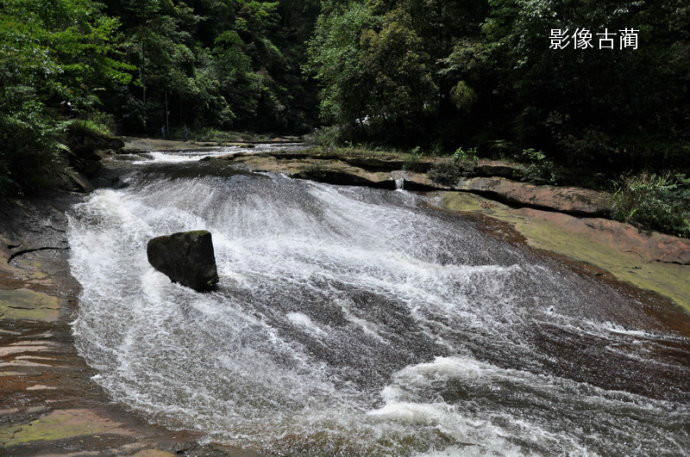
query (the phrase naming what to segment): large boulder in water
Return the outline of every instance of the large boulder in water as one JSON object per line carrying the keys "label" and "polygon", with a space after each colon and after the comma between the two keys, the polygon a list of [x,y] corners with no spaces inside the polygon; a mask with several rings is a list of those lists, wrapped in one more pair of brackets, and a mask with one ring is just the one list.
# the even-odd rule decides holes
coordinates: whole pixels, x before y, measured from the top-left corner
{"label": "large boulder in water", "polygon": [[150,264],[159,271],[167,275],[172,281],[199,291],[208,291],[214,289],[219,280],[217,271],[211,232],[201,230],[177,233],[171,235],[158,237],[150,240],[147,246],[147,254]]}

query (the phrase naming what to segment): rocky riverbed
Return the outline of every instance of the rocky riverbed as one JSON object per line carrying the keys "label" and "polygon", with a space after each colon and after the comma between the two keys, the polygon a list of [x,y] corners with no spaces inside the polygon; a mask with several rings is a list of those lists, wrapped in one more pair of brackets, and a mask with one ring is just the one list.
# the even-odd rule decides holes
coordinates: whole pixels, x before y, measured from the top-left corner
{"label": "rocky riverbed", "polygon": [[[685,309],[690,309],[690,245],[687,240],[642,231],[607,219],[607,195],[583,189],[533,185],[519,181],[519,166],[491,161],[480,162],[471,175],[451,183],[439,184],[428,175],[436,159],[427,159],[411,164],[397,157],[382,155],[375,157],[358,154],[310,153],[293,149],[261,151],[247,144],[209,145],[199,150],[198,145],[133,139],[125,145],[125,154],[144,161],[150,152],[196,150],[195,160],[208,157],[187,172],[224,174],[226,169],[278,173],[322,182],[389,189],[402,188],[430,192],[429,206],[475,218],[484,230],[504,242],[536,248],[541,256],[551,256],[571,271],[610,286],[642,302],[641,309],[663,327],[690,338],[690,327]],[[176,432],[148,424],[141,416],[109,401],[109,397],[92,379],[96,374],[75,351],[70,324],[76,316],[80,287],[71,274],[68,263],[69,251],[65,211],[84,197],[76,193],[61,193],[44,198],[1,203],[3,221],[0,225],[0,401],[0,449],[12,456],[105,456],[168,457],[176,455],[201,456],[251,456],[255,453],[217,445],[199,445],[200,433]],[[106,169],[96,186],[125,186],[117,169],[125,156],[105,156]]]}

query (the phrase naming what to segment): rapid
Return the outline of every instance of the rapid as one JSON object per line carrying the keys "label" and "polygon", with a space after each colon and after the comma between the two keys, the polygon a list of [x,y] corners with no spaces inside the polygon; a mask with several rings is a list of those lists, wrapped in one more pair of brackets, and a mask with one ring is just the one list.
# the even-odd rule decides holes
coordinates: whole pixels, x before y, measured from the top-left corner
{"label": "rapid", "polygon": [[[70,212],[71,272],[82,286],[78,315],[72,325],[78,351],[99,374],[94,378],[114,400],[165,426],[202,431],[208,440],[253,450],[268,456],[684,456],[690,448],[690,338],[670,328],[627,290],[578,273],[524,246],[500,240],[482,230],[481,222],[435,209],[433,196],[408,192],[334,186],[263,173],[180,173],[170,167],[194,167],[201,155],[158,155],[128,165],[122,188],[101,188]],[[220,284],[218,291],[203,295],[171,282],[146,262],[146,242],[154,236],[204,228],[213,234]]]}

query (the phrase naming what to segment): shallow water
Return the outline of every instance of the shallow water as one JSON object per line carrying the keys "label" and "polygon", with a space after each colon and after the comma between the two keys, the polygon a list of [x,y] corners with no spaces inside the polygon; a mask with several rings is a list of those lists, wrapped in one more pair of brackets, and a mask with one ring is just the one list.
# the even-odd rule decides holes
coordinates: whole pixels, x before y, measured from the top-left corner
{"label": "shallow water", "polygon": [[[498,241],[483,233],[474,222],[428,209],[424,197],[408,193],[331,186],[264,174],[189,177],[145,172],[146,165],[135,165],[128,176],[126,189],[100,189],[70,214],[71,268],[83,287],[79,314],[73,326],[79,351],[99,373],[97,380],[113,398],[170,427],[201,430],[214,440],[270,454],[302,456],[555,456],[682,456],[690,446],[690,339],[672,332],[634,300],[608,286],[580,276],[521,247]],[[155,236],[196,228],[212,231],[221,284],[217,293],[201,294],[172,283],[146,262],[146,241]]]}
{"label": "shallow water", "polygon": [[151,151],[148,155],[149,157],[134,161],[135,164],[168,163],[178,163],[193,162],[206,157],[216,157],[235,154],[258,154],[269,151],[275,152],[280,151],[288,152],[304,149],[303,143],[266,143],[262,144],[251,145],[251,147],[235,146],[220,147],[196,151],[192,150],[174,151]]}

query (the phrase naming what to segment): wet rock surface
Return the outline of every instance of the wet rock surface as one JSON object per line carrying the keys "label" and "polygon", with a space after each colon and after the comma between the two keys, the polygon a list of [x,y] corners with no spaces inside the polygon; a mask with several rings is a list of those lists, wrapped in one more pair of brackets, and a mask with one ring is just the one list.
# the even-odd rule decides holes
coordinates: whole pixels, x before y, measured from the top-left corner
{"label": "wet rock surface", "polygon": [[[643,288],[658,291],[685,307],[687,292],[679,279],[687,276],[688,272],[682,268],[690,258],[690,241],[661,233],[642,231],[630,225],[607,219],[611,211],[610,193],[570,186],[538,185],[517,180],[525,178],[525,165],[497,160],[481,160],[471,163],[457,162],[431,157],[421,157],[418,161],[407,163],[393,154],[376,152],[376,156],[358,151],[305,149],[286,151],[239,152],[205,157],[198,162],[191,162],[183,168],[195,176],[258,172],[282,173],[295,178],[342,185],[395,189],[401,184],[405,190],[422,191],[450,191],[464,193],[462,199],[474,202],[481,201],[481,213],[492,213],[494,207],[520,221],[521,226],[527,227],[534,221],[533,230],[544,232],[544,239],[549,238],[541,220],[553,225],[562,240],[545,242],[544,247],[616,272],[617,277]],[[450,181],[442,183],[434,179],[433,169],[444,169],[451,165]],[[617,253],[623,253],[625,258],[611,264],[604,256],[596,255],[596,251],[607,252],[610,258],[617,258]],[[568,243],[570,238],[583,241],[579,249],[560,248]],[[636,270],[638,260],[644,261],[644,271]],[[164,169],[164,165],[146,167],[151,170]],[[592,251],[592,256],[577,255]],[[645,272],[652,269],[651,276]]]}
{"label": "wet rock surface", "polygon": [[251,456],[256,454],[210,445],[197,445],[198,434],[184,431],[174,432],[159,426],[149,425],[144,419],[111,403],[101,388],[92,381],[95,371],[88,367],[75,348],[69,323],[74,319],[80,287],[71,275],[67,261],[69,253],[66,237],[67,223],[65,212],[83,197],[67,193],[55,193],[51,197],[0,202],[0,297],[0,455],[16,457],[51,456],[85,456],[100,457],[123,456],[151,457],[194,456]]}
{"label": "wet rock surface", "polygon": [[158,237],[149,241],[147,248],[148,259],[152,266],[169,277],[173,282],[178,283],[198,291],[209,291],[215,288],[219,280],[217,272],[211,233],[203,230],[177,233],[171,235]]}
{"label": "wet rock surface", "polygon": [[[421,191],[436,190],[461,192],[455,200],[473,201],[472,207],[487,215],[519,221],[520,227],[537,232],[545,248],[596,265],[613,272],[615,276],[643,288],[660,292],[683,306],[690,307],[687,297],[690,292],[684,285],[689,271],[681,266],[690,264],[690,241],[656,232],[643,231],[631,225],[607,219],[611,211],[610,194],[583,188],[533,184],[513,180],[506,177],[520,178],[523,166],[499,161],[481,160],[469,167],[466,174],[495,173],[500,176],[468,176],[444,185],[430,178],[431,173],[421,173],[410,170],[389,170],[402,164],[389,157],[381,159],[388,167],[375,163],[371,169],[362,167],[371,163],[360,157],[347,158],[341,155],[320,153],[313,156],[308,152],[257,154],[235,154],[207,159],[207,161],[247,170],[284,173],[293,177],[329,183],[392,189],[396,188],[396,178],[404,178],[404,189]],[[578,240],[578,248],[568,249],[569,240]],[[557,241],[548,236],[550,229],[561,238]],[[423,158],[427,163],[425,167],[435,159]],[[611,263],[608,259],[618,259]],[[595,255],[602,252],[607,255]]]}
{"label": "wet rock surface", "polygon": [[[89,378],[96,374],[75,351],[69,322],[73,319],[80,287],[71,276],[66,261],[69,252],[65,237],[66,221],[64,211],[81,197],[65,194],[39,201],[24,201],[0,206],[0,327],[0,455],[23,456],[49,455],[134,456],[138,457],[203,456],[256,456],[253,452],[223,447],[197,445],[198,434],[172,431],[147,424],[145,420],[111,403],[101,389]],[[526,238],[526,242],[537,248],[558,252],[582,262],[589,262],[613,273],[616,278],[665,295],[679,302],[690,296],[687,287],[687,240],[640,232],[632,227],[603,219],[583,218],[531,208],[513,208],[466,192],[461,194],[462,202],[448,203],[448,209],[473,212],[512,223]],[[270,157],[248,157],[225,161],[252,170],[297,173],[314,164],[305,158],[293,158],[285,161]],[[347,173],[357,173],[374,183],[385,183],[386,188],[393,188],[394,182],[385,165],[376,164],[379,169],[366,169],[347,161],[331,159]],[[405,172],[406,180],[442,189],[422,173],[409,170]],[[675,308],[660,306],[648,312],[664,314],[663,322],[681,321]],[[120,184],[119,175],[108,178]],[[599,275],[588,270],[585,274]]]}
{"label": "wet rock surface", "polygon": [[[79,224],[73,250],[86,254],[75,268],[86,289],[80,315],[82,334],[104,338],[77,338],[96,365],[102,360],[97,348],[112,347],[120,360],[140,363],[127,365],[126,379],[146,379],[147,367],[154,366],[166,389],[143,382],[135,395],[118,395],[117,399],[154,415],[167,414],[166,407],[141,404],[142,392],[164,393],[181,413],[170,416],[191,422],[205,416],[206,429],[234,443],[234,429],[248,430],[258,443],[275,439],[272,417],[284,410],[281,398],[297,399],[316,376],[307,376],[267,397],[276,402],[257,413],[252,399],[264,400],[267,390],[260,386],[251,397],[215,390],[215,377],[232,380],[230,386],[251,384],[258,373],[281,384],[284,371],[273,371],[262,361],[253,371],[245,368],[258,357],[283,360],[270,344],[244,358],[235,358],[238,351],[270,339],[261,329],[243,326],[244,316],[259,316],[273,330],[302,346],[309,355],[287,369],[303,368],[302,360],[317,360],[345,374],[337,379],[356,385],[359,392],[375,392],[373,401],[362,402],[362,409],[367,411],[391,373],[406,365],[426,362],[443,353],[443,345],[435,346],[395,298],[377,294],[377,282],[389,276],[391,287],[408,283],[397,275],[407,262],[379,268],[379,258],[396,257],[379,253],[377,242],[369,246],[366,240],[381,240],[380,234],[394,234],[395,247],[404,253],[408,246],[403,229],[413,236],[409,246],[439,246],[407,277],[426,278],[444,288],[463,273],[441,276],[448,265],[504,265],[502,260],[483,260],[492,252],[501,257],[525,249],[518,237],[498,246],[465,239],[472,229],[464,224],[467,218],[427,211],[425,199],[410,193],[324,186],[265,173],[221,179],[203,175],[198,179],[165,178],[156,183],[141,179],[142,171],[166,163],[184,168],[198,160],[193,154],[170,154],[133,166],[129,188],[118,194],[116,208],[104,207],[99,194],[85,207],[96,209],[95,224]],[[542,260],[531,256],[514,273],[533,285],[523,289],[469,281],[487,300],[468,299],[467,305],[454,299],[463,289],[437,295],[434,301],[452,312],[465,309],[469,316],[484,317],[507,290],[511,294],[494,310],[499,318],[486,328],[489,335],[506,318],[506,331],[485,340],[470,342],[482,353],[495,342],[497,351],[485,356],[494,364],[525,362],[512,349],[527,346],[544,350],[546,373],[603,388],[683,401],[686,373],[674,355],[649,357],[661,363],[654,366],[626,355],[639,353],[627,330],[665,331],[667,321],[683,322],[680,309],[663,300],[650,301],[649,308],[637,305],[634,296],[620,300],[600,289],[600,271],[583,271],[585,282],[560,268],[548,283],[550,267],[535,270],[534,263]],[[169,284],[165,277],[129,270],[128,242],[117,241],[111,250],[106,242],[132,237],[118,227],[137,219],[135,240],[140,257],[151,235],[198,226],[212,228],[215,237],[223,238],[223,252],[218,251],[219,267],[235,275],[217,293],[200,295]],[[342,297],[385,334],[390,344],[369,343],[350,330],[345,310],[338,305]],[[103,327],[90,328],[88,322],[107,322],[126,315],[124,321],[139,322],[139,343],[123,350]],[[483,397],[464,388],[440,390],[424,386],[424,398],[444,398],[448,403]],[[285,165],[276,154],[245,155],[241,161],[227,160],[230,169],[251,161],[278,168]],[[99,300],[99,287],[112,273],[123,287],[108,300]],[[444,312],[441,321],[461,341],[473,331],[458,331],[470,318],[447,319]],[[312,161],[310,171],[316,174],[335,165],[348,171],[352,165],[341,159]],[[117,364],[102,368],[102,384],[117,392]],[[370,181],[399,179],[413,174],[381,173],[357,167]],[[177,356],[157,357],[157,350],[165,344],[185,350],[183,364]],[[687,354],[687,342],[673,340],[662,349],[682,357]],[[520,408],[533,408],[533,391],[518,391]],[[130,299],[129,287],[143,277],[148,282],[136,300]],[[552,229],[520,214],[524,224],[549,234]],[[301,426],[290,412],[285,416],[286,434]],[[646,319],[644,312],[661,312],[668,307],[676,316]],[[232,368],[223,373],[211,363],[227,357]],[[505,350],[501,336],[514,333],[517,345]],[[295,170],[309,166],[308,158],[288,159]],[[525,305],[525,321],[511,319],[521,305]],[[537,402],[554,405],[554,418],[563,414],[558,401]],[[556,314],[568,320],[554,319],[549,304],[563,304]],[[347,403],[333,404],[325,411],[347,411]],[[197,402],[196,392],[210,392],[208,403]],[[435,294],[433,287],[414,279],[417,288]],[[88,256],[88,246],[105,246],[96,256]],[[420,224],[422,212],[434,218],[432,225]],[[510,387],[490,396],[503,402]],[[608,344],[624,350],[614,356],[606,350]],[[199,311],[216,310],[199,323]],[[575,393],[564,396],[563,402],[584,398]],[[415,294],[410,305],[417,306],[426,300]],[[598,327],[613,318],[612,332]],[[419,273],[429,262],[433,266],[427,277]],[[341,261],[352,252],[363,252],[351,261]],[[313,449],[318,443],[297,431]],[[169,291],[173,296],[152,295],[151,291]],[[481,198],[482,204],[500,206],[497,202]],[[554,258],[553,265],[564,265],[568,260]],[[306,446],[291,455],[309,454]],[[348,271],[359,272],[354,280],[347,276]],[[180,335],[171,345],[167,335]],[[534,210],[509,208],[510,213]],[[525,332],[513,330],[525,322]],[[110,220],[108,214],[128,215]],[[286,268],[275,275],[275,265]],[[570,242],[567,234],[556,241]],[[308,426],[318,434],[324,428]],[[626,261],[629,268],[643,265]],[[120,334],[132,335],[126,326]],[[493,223],[481,219],[481,227]],[[592,416],[585,405],[584,417]],[[165,212],[150,213],[161,206]],[[350,455],[372,455],[366,451]],[[545,456],[556,452],[535,452]]]}

